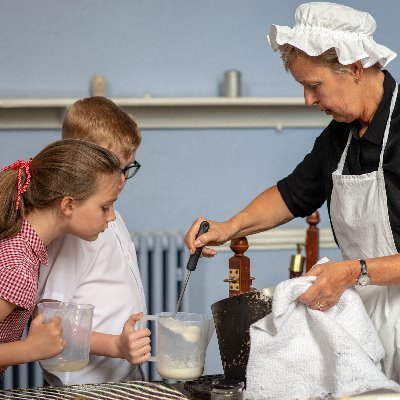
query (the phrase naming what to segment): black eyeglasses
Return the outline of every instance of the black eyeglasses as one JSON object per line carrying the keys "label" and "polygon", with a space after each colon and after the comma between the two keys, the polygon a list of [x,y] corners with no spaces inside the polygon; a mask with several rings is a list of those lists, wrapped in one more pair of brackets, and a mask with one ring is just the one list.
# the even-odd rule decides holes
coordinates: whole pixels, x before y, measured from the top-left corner
{"label": "black eyeglasses", "polygon": [[126,167],[122,169],[121,170],[126,180],[131,178],[137,173],[141,166],[142,165],[135,160],[133,163]]}

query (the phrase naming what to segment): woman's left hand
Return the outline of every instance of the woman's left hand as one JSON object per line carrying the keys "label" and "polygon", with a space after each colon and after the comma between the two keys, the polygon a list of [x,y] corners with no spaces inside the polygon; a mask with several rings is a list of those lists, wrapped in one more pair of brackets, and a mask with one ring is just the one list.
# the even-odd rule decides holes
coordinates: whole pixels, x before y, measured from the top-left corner
{"label": "woman's left hand", "polygon": [[316,264],[305,276],[316,276],[316,280],[309,289],[298,298],[299,301],[316,310],[325,311],[337,304],[343,292],[346,288],[354,285],[356,280],[355,275],[360,272],[355,271],[355,265],[353,261],[359,261],[355,260],[350,261],[342,261],[338,262],[334,261],[330,261],[322,264]]}

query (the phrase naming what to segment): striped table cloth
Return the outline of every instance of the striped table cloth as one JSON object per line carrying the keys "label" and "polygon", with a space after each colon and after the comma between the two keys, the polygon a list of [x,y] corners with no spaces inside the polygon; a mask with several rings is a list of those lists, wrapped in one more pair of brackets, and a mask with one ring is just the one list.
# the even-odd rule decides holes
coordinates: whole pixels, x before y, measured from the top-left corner
{"label": "striped table cloth", "polygon": [[30,399],[43,400],[62,400],[66,399],[77,400],[92,400],[96,399],[107,400],[185,400],[189,399],[177,390],[163,383],[131,381],[132,382],[77,385],[54,387],[44,387],[24,389],[8,390],[0,390],[0,400]]}

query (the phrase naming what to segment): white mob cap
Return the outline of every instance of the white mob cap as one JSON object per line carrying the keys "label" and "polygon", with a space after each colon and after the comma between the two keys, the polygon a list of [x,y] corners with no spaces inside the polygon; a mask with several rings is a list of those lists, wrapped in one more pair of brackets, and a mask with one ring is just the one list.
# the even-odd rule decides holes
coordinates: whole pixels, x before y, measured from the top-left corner
{"label": "white mob cap", "polygon": [[376,23],[374,19],[369,13],[359,11],[347,6],[328,2],[312,2],[298,6],[295,15],[295,26],[291,28],[287,26],[271,25],[268,37],[269,42],[273,50],[277,51],[279,45],[290,44],[303,51],[310,56],[318,56],[330,48],[335,48],[340,64],[347,65],[360,60],[365,69],[379,62],[382,69],[398,55],[386,47],[375,42],[372,35],[376,29]]}

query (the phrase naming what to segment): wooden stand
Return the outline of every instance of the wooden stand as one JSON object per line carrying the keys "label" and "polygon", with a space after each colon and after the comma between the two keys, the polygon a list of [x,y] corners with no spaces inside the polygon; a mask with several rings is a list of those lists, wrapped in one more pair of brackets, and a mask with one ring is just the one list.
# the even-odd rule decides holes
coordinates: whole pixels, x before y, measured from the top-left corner
{"label": "wooden stand", "polygon": [[[289,276],[290,279],[300,276],[307,272],[315,265],[319,258],[319,229],[317,225],[320,221],[320,217],[318,211],[305,218],[309,226],[306,232],[305,245],[300,243],[297,244],[297,253],[292,256],[289,271],[290,271]],[[301,246],[305,246],[305,258],[301,254]],[[306,265],[305,272],[304,269],[304,260]]]}
{"label": "wooden stand", "polygon": [[235,254],[234,256],[229,259],[229,278],[224,280],[225,282],[229,282],[229,297],[235,296],[240,294],[245,293],[250,291],[251,282],[254,278],[250,278],[250,259],[244,255],[245,251],[249,248],[248,242],[246,237],[241,237],[243,238],[232,239],[230,247]]}
{"label": "wooden stand", "polygon": [[319,259],[319,229],[317,225],[320,221],[320,216],[317,210],[315,212],[306,218],[307,223],[309,224],[309,228],[307,229],[306,236],[305,250],[306,252],[306,272],[308,272],[316,263]]}
{"label": "wooden stand", "polygon": [[[234,296],[251,291],[251,283],[254,278],[250,276],[250,259],[243,254],[250,248],[246,237],[240,237],[242,238],[232,239],[230,247],[235,254],[234,256],[229,259],[229,278],[224,280],[224,281],[229,283],[229,297]],[[307,272],[315,265],[319,258],[319,229],[317,226],[320,221],[320,217],[318,211],[316,211],[305,219],[310,226],[307,228],[305,242],[306,268],[305,272]],[[295,271],[290,271],[290,278],[301,276],[304,272],[301,267],[301,271],[296,269]]]}

